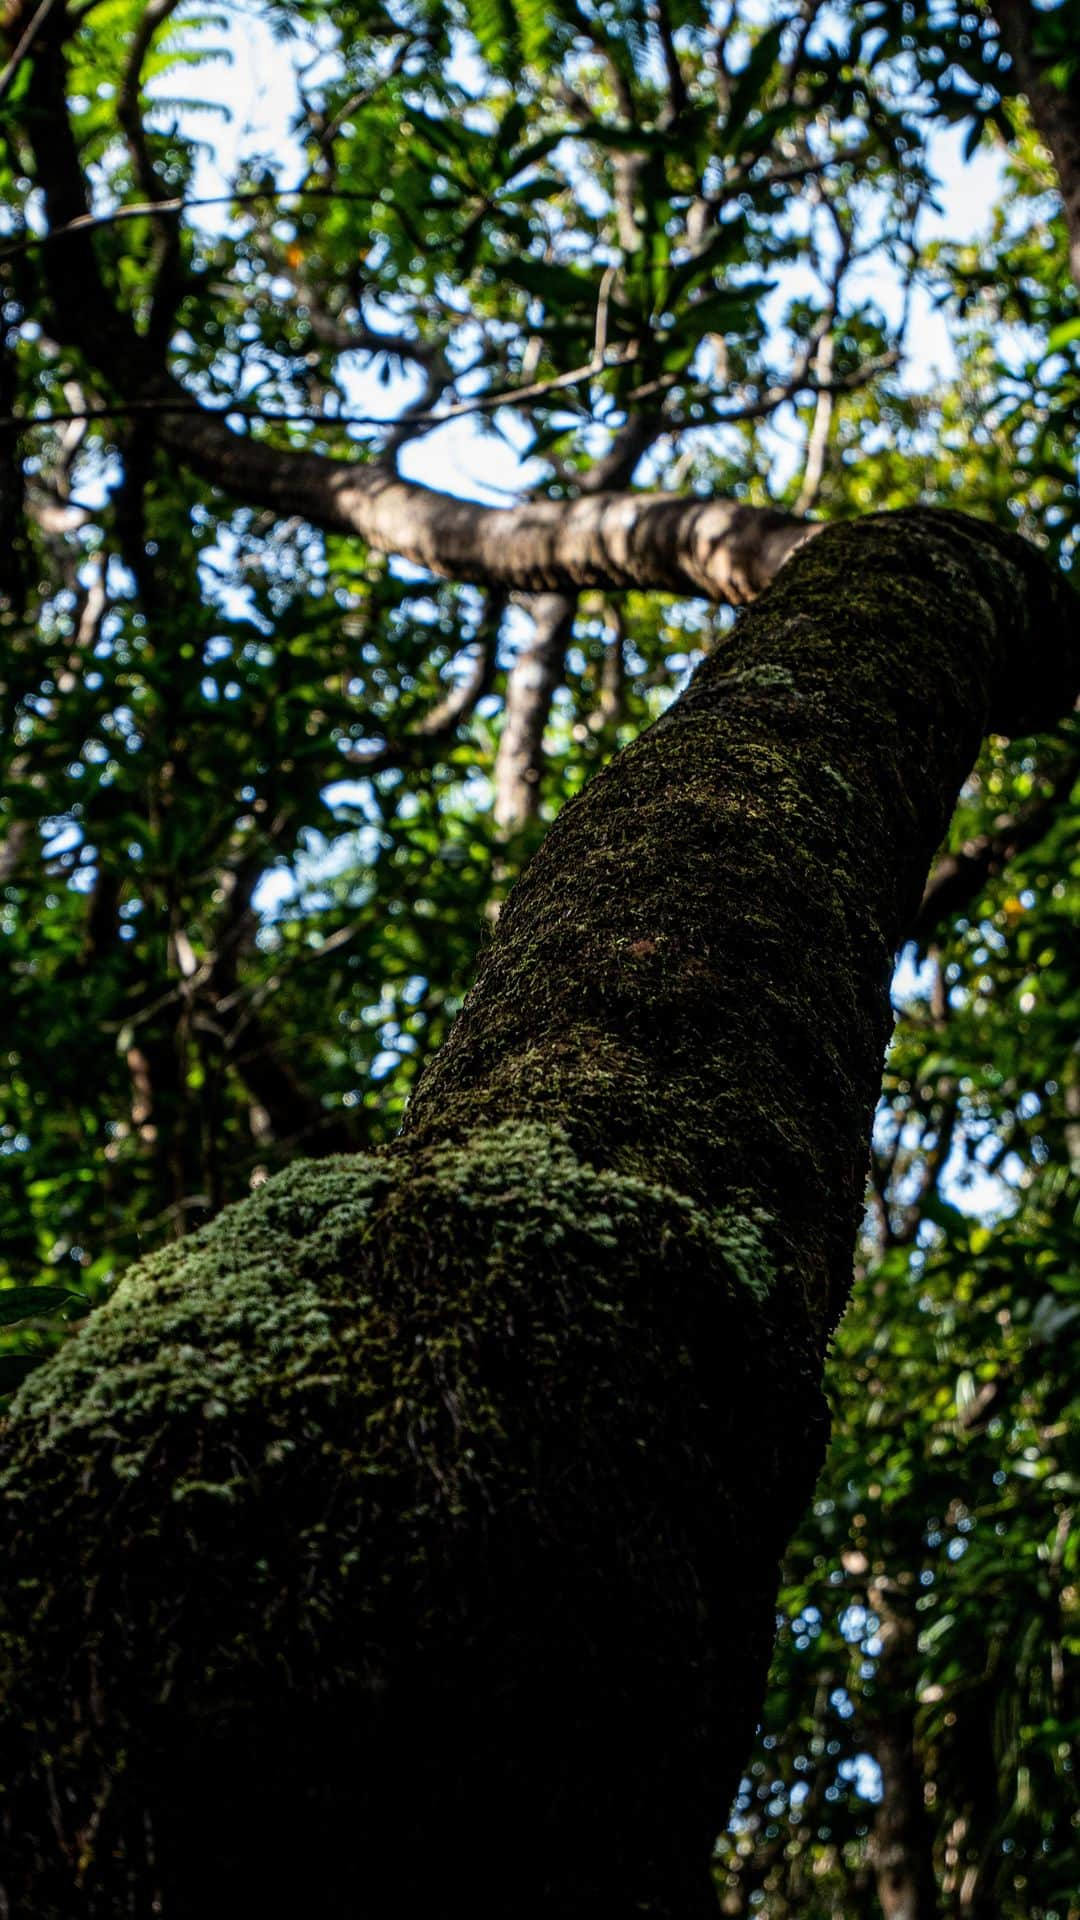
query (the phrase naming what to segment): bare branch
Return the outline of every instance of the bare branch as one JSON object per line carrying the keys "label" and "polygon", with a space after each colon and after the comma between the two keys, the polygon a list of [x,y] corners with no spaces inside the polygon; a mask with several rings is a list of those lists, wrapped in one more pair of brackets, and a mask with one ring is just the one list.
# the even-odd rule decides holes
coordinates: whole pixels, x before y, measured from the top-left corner
{"label": "bare branch", "polygon": [[179,0],[147,0],[133,32],[128,58],[117,98],[117,117],[130,152],[138,181],[147,200],[157,208],[165,202],[172,211],[172,203],[162,188],[151,158],[142,111],[141,88],[143,67],[156,31],[177,7]]}
{"label": "bare branch", "polygon": [[[538,816],[544,759],[543,744],[553,697],[561,678],[577,611],[577,594],[549,593],[531,597],[527,605],[534,624],[533,636],[514,661],[507,678],[505,715],[493,774],[495,823],[504,834],[518,831]],[[639,461],[663,429],[663,417],[658,413],[633,413],[614,437],[610,447],[581,480],[582,493],[591,497],[628,483]]]}
{"label": "bare branch", "polygon": [[[637,357],[634,346],[623,349],[606,349],[587,363],[550,379],[487,393],[432,410],[427,394],[433,389],[437,395],[450,381],[449,371],[437,363],[431,367],[425,395],[416,405],[394,418],[357,414],[347,411],[330,414],[310,408],[267,408],[247,398],[232,399],[213,409],[223,418],[237,415],[270,422],[310,421],[330,428],[342,426],[377,426],[392,432],[404,422],[427,430],[463,416],[535,401],[584,383],[610,368],[631,362]],[[25,428],[99,418],[184,412],[208,414],[204,404],[175,384],[174,395],[0,417],[0,426]],[[598,307],[598,330],[602,312]]]}
{"label": "bare branch", "polygon": [[[355,534],[379,551],[396,554],[441,575],[530,593],[596,586],[612,589],[637,586],[741,604],[762,591],[791,552],[821,528],[777,509],[751,507],[728,501],[617,493],[572,501],[537,501],[510,508],[488,508],[400,479],[380,465],[275,447],[232,431],[221,413],[208,411],[187,398],[141,403],[160,416],[162,443],[210,482],[250,503],[300,517],[329,531]],[[141,411],[139,402],[100,410],[110,415]]]}
{"label": "bare branch", "polygon": [[55,4],[55,0],[41,0],[41,3],[15,46],[9,61],[0,73],[0,103],[7,97],[24,61],[32,49]]}
{"label": "bare branch", "polygon": [[518,831],[538,814],[543,760],[543,738],[554,693],[561,678],[566,650],[572,635],[577,603],[576,595],[555,593],[531,596],[528,604],[534,627],[529,644],[522,649],[508,673],[504,721],[495,763],[493,817],[502,834]]}
{"label": "bare branch", "polygon": [[[65,423],[157,415],[190,414],[203,420],[243,418],[270,424],[313,424],[329,430],[360,427],[385,429],[391,437],[407,422],[410,431],[434,429],[457,418],[535,402],[554,392],[563,392],[615,366],[631,363],[638,357],[636,346],[609,351],[600,363],[592,362],[545,381],[501,389],[427,411],[421,400],[398,416],[390,417],[304,407],[269,407],[242,396],[209,407],[173,381],[170,395],[44,410],[30,414],[0,414],[0,429],[24,431]],[[803,391],[832,394],[854,391],[897,364],[899,353],[894,349],[871,359],[837,379],[823,383],[811,373],[806,356],[820,340],[817,329],[791,375],[751,399],[731,406],[711,408],[707,419],[690,425],[722,424],[764,417]],[[627,398],[637,402],[670,391],[680,376],[666,375],[633,388]],[[442,371],[431,375],[431,384],[441,389],[449,376]]]}

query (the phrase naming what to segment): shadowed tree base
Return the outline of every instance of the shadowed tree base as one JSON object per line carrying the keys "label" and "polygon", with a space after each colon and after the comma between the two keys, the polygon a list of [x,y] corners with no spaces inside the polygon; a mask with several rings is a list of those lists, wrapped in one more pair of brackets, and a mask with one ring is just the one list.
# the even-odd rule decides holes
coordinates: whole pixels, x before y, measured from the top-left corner
{"label": "shadowed tree base", "polygon": [[[67,1648],[46,1691],[34,1660],[8,1676],[7,1716],[32,1715],[52,1760],[37,1782],[46,1844],[26,1883],[26,1913],[66,1912],[64,1871],[102,1889],[87,1911],[127,1913],[125,1886],[161,1876],[175,1913],[203,1912],[209,1879],[317,1885],[320,1913],[439,1911],[497,1870],[483,1912],[529,1911],[596,1912],[599,1898],[655,1913],[682,1879],[703,1889],[709,1839],[728,1788],[714,1756],[749,1741],[767,1656],[776,1557],[812,1482],[805,1466],[778,1500],[783,1458],[818,1459],[821,1423],[810,1354],[801,1367],[767,1303],[768,1263],[759,1233],[644,1181],[583,1165],[560,1130],[509,1121],[454,1147],[298,1165],[186,1244],[147,1263],[36,1382],[19,1424],[36,1470],[11,1503],[34,1554],[37,1647]],[[424,1906],[400,1906],[405,1885]]]}
{"label": "shadowed tree base", "polygon": [[801,551],[673,710],[567,807],[509,902],[453,1036],[419,1087],[403,1139],[383,1155],[299,1164],[187,1242],[139,1266],[73,1341],[27,1381],[8,1427],[2,1472],[5,1592],[0,1638],[3,1885],[10,1914],[41,1920],[224,1910],[327,1915],[636,1916],[689,1920],[712,1911],[708,1851],[738,1780],[764,1686],[778,1558],[825,1451],[820,1361],[845,1295],[888,1018],[889,967],[983,730],[1038,726],[1068,703],[1077,677],[1070,597],[1024,544],[955,515],[915,512],[828,530]]}

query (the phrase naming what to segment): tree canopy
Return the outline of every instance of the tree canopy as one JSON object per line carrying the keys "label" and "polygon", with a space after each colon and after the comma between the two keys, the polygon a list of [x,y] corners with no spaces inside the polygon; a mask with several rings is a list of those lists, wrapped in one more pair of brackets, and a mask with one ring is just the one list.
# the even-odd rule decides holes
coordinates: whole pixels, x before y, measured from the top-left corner
{"label": "tree canopy", "polygon": [[[958,507],[1029,536],[1066,573],[1076,564],[1080,390],[1080,25],[1074,0],[1055,5],[581,3],[223,6],[92,4],[9,7],[0,107],[3,321],[0,418],[0,656],[6,711],[0,852],[5,1049],[0,1058],[0,1387],[14,1388],[138,1254],[181,1238],[291,1161],[390,1141],[418,1076],[446,1035],[498,907],[564,801],[658,714],[795,545],[807,524],[917,504]],[[1080,740],[1075,716],[1038,735],[989,741],[930,882],[895,987],[899,1016],[878,1116],[856,1294],[831,1363],[834,1444],[815,1501],[789,1548],[768,1709],[715,1868],[722,1912],[796,1916],[940,1914],[1076,1920],[1076,1461],[1067,1437],[1080,1308],[1080,999],[1076,899]],[[295,73],[272,141],[222,114],[219,61],[275,45],[274,73]],[[940,168],[994,182],[980,233],[933,217]],[[931,367],[925,341],[945,322],[949,363]]]}

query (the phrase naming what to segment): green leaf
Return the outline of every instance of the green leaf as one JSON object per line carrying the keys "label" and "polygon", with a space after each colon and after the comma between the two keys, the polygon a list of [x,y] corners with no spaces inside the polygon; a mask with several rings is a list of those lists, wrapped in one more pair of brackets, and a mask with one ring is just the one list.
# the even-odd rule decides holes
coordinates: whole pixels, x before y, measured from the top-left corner
{"label": "green leaf", "polygon": [[595,305],[598,283],[594,277],[557,263],[528,260],[518,260],[513,263],[510,277],[526,290],[543,300],[547,309],[575,308],[584,304]]}
{"label": "green leaf", "polygon": [[46,1286],[20,1286],[0,1291],[0,1326],[10,1326],[28,1318],[52,1314],[75,1299],[82,1300],[83,1296],[75,1294],[69,1289]]}
{"label": "green leaf", "polygon": [[757,103],[778,58],[787,22],[782,20],[764,31],[753,48],[744,67],[737,76],[730,98],[724,129],[724,147],[729,151],[738,148],[737,136],[745,126],[749,114]]}
{"label": "green leaf", "polygon": [[24,56],[16,72],[5,99],[0,107],[0,120],[11,117],[15,109],[19,107],[29,89],[32,72],[32,57]]}
{"label": "green leaf", "polygon": [[510,0],[467,0],[467,12],[470,24],[482,53],[499,70],[509,64],[516,49],[517,27],[515,9]]}
{"label": "green leaf", "polygon": [[1046,345],[1048,354],[1059,351],[1073,341],[1080,338],[1080,317],[1076,317],[1053,328],[1047,336]]}

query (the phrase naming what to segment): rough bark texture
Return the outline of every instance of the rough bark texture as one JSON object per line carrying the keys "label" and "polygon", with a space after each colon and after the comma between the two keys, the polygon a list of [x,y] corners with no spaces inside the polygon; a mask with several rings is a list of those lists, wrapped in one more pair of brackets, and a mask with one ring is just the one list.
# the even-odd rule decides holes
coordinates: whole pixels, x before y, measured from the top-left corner
{"label": "rough bark texture", "polygon": [[422,1080],[403,1139],[383,1155],[298,1164],[184,1244],[144,1263],[21,1392],[6,1435],[0,1484],[6,1581],[0,1639],[3,1884],[10,1913],[40,1920],[216,1911],[333,1916],[704,1916],[714,1910],[707,1863],[757,1716],[770,1642],[777,1559],[824,1454],[821,1352],[845,1298],[888,1017],[890,964],[983,729],[1036,726],[1066,705],[1076,680],[1074,617],[1065,592],[1024,543],[951,515],[916,512],[832,529],[798,555],[675,707],[566,808],[505,909],[453,1038]]}

